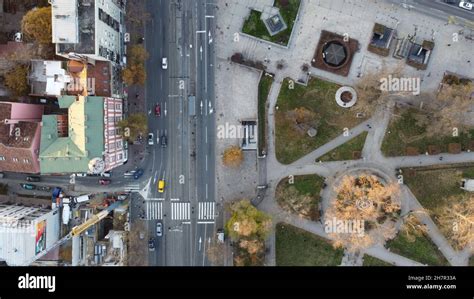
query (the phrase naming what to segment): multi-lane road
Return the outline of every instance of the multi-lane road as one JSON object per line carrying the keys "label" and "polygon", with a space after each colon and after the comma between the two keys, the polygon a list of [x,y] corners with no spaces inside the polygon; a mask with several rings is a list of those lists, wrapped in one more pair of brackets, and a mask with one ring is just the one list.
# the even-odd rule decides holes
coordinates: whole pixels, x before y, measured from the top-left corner
{"label": "multi-lane road", "polygon": [[[184,266],[207,265],[206,247],[215,235],[215,217],[217,213],[215,198],[214,108],[214,87],[213,13],[214,5],[209,1],[179,1],[161,0],[159,1],[147,1],[147,10],[151,15],[151,20],[147,23],[145,31],[145,44],[150,56],[146,64],[147,74],[146,99],[149,118],[149,131],[155,135],[155,145],[149,147],[146,172],[150,178],[144,208],[151,235],[155,234],[156,222],[163,222],[164,235],[156,238],[156,249],[150,256],[150,265]],[[157,183],[160,179],[166,182],[164,193],[158,193]],[[158,103],[161,107],[161,116],[154,116],[154,108]],[[168,58],[168,69],[162,69],[162,57]],[[167,138],[167,147],[162,147],[159,143],[165,134]]]}

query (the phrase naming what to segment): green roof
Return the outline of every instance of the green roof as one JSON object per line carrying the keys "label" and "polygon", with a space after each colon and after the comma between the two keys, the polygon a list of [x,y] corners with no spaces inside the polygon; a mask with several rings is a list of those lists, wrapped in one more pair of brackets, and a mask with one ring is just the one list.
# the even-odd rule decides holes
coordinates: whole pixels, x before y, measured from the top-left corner
{"label": "green roof", "polygon": [[68,108],[68,137],[59,137],[57,130],[57,120],[55,115],[44,115],[42,121],[42,127],[40,151],[40,163],[41,173],[64,173],[85,172],[89,171],[89,162],[95,158],[102,158],[104,149],[104,102],[103,97],[80,97],[76,101],[76,97],[64,96],[58,99],[61,108]]}

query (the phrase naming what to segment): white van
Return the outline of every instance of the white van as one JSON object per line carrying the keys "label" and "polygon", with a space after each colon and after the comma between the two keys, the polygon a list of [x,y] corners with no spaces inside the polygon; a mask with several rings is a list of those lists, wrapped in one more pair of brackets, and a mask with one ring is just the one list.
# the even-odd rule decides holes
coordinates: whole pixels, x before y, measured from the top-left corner
{"label": "white van", "polygon": [[90,200],[90,199],[89,195],[83,195],[78,197],[77,198],[76,196],[74,200],[76,204],[79,204]]}
{"label": "white van", "polygon": [[67,225],[68,224],[71,217],[71,210],[69,204],[66,204],[63,206],[62,215],[63,224]]}

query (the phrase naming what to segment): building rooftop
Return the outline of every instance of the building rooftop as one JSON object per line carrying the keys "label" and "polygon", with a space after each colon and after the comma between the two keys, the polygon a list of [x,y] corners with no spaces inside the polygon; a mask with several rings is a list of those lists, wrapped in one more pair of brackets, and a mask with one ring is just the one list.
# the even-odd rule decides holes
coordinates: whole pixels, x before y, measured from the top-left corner
{"label": "building rooftop", "polygon": [[52,0],[52,12],[53,43],[57,44],[59,54],[60,53],[69,53],[71,52],[83,54],[95,54],[95,0]]}
{"label": "building rooftop", "polygon": [[93,159],[102,158],[104,149],[104,105],[102,97],[63,96],[59,98],[60,108],[68,108],[68,133],[66,137],[60,137],[58,127],[58,117],[55,115],[49,115],[43,116],[43,127],[41,138],[40,160],[42,173],[64,173],[85,172],[89,172],[89,164]]}
{"label": "building rooftop", "polygon": [[31,60],[31,64],[29,78],[29,83],[31,87],[31,95],[44,95],[59,96],[65,88],[67,84],[71,82],[71,78],[63,67],[63,61],[58,61]]}

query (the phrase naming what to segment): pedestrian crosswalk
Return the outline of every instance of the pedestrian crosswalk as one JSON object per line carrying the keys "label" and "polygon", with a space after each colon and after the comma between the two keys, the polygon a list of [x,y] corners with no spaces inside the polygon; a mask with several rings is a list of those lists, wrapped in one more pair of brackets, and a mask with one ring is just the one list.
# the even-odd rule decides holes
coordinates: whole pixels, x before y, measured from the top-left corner
{"label": "pedestrian crosswalk", "polygon": [[198,221],[214,221],[215,219],[215,202],[199,202],[198,209]]}
{"label": "pedestrian crosswalk", "polygon": [[149,220],[162,220],[163,218],[163,202],[159,201],[146,201],[146,219]]}
{"label": "pedestrian crosswalk", "polygon": [[190,204],[189,202],[185,203],[181,202],[171,202],[171,219],[174,220],[190,220]]}
{"label": "pedestrian crosswalk", "polygon": [[142,189],[140,189],[140,185],[138,184],[130,184],[125,186],[125,191],[128,192],[138,192]]}

